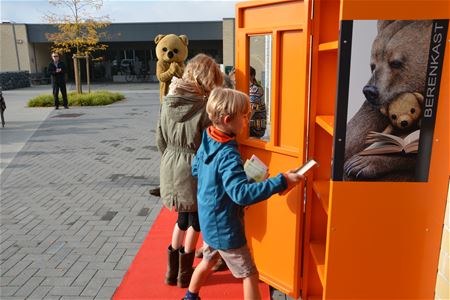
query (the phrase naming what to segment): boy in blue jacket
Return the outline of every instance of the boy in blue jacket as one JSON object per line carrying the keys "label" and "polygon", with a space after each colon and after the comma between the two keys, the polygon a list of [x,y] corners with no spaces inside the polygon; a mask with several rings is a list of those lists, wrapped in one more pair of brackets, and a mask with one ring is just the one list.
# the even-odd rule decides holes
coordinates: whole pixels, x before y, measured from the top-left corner
{"label": "boy in blue jacket", "polygon": [[210,95],[206,108],[209,117],[213,124],[204,131],[201,144],[192,164],[192,175],[198,178],[198,213],[204,241],[203,250],[203,261],[196,267],[184,300],[199,299],[199,290],[206,280],[217,260],[221,255],[235,278],[243,278],[244,299],[260,299],[258,272],[252,258],[246,241],[244,228],[243,207],[265,200],[274,194],[289,190],[305,177],[292,172],[287,172],[257,183],[250,183],[245,173],[235,136],[241,133],[243,128],[249,121],[249,115],[251,111],[249,97],[245,94],[235,90],[223,88],[215,88]]}

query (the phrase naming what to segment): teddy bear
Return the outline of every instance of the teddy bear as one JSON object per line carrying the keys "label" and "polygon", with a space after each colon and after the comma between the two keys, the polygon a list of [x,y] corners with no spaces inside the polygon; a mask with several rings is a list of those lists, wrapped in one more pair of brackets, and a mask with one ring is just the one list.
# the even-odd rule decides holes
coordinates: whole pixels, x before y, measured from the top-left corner
{"label": "teddy bear", "polygon": [[388,117],[390,123],[383,131],[383,133],[390,134],[394,131],[402,133],[416,129],[420,126],[420,120],[422,116],[422,106],[424,99],[423,95],[419,93],[416,92],[412,93],[403,93],[398,96],[390,103],[380,108],[380,112],[384,115]]}
{"label": "teddy bear", "polygon": [[156,45],[156,55],[158,59],[157,64],[156,73],[157,77],[160,82],[160,102],[162,102],[164,96],[167,95],[170,83],[173,76],[181,78],[185,67],[184,62],[188,55],[188,39],[186,35],[182,35],[178,36],[173,34],[164,35],[160,34],[155,37],[154,41]]}

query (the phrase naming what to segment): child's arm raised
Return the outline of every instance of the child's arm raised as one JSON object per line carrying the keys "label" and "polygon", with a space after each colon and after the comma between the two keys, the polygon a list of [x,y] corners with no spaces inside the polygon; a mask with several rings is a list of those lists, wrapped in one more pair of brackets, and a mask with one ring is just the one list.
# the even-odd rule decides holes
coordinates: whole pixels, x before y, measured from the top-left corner
{"label": "child's arm raised", "polygon": [[283,174],[287,182],[287,188],[279,194],[283,195],[287,194],[290,190],[296,186],[299,182],[305,179],[304,175],[298,174],[295,169],[293,170],[291,170]]}
{"label": "child's arm raised", "polygon": [[219,166],[219,171],[222,176],[222,181],[226,192],[235,203],[239,205],[246,206],[265,200],[275,193],[279,193],[292,188],[305,177],[301,175],[289,172],[282,174],[281,173],[274,177],[269,178],[264,181],[256,183],[249,183],[248,179],[243,168],[240,155],[237,151],[233,151],[226,154],[221,160]]}

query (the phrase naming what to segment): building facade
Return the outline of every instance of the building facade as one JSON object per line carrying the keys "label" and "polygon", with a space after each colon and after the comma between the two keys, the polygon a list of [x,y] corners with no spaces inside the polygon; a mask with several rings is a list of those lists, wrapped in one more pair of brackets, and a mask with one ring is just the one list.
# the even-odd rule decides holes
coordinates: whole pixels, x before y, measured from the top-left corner
{"label": "building facade", "polygon": [[[89,65],[91,80],[96,81],[123,81],[125,74],[145,74],[149,80],[156,80],[156,58],[154,38],[159,34],[166,34],[187,35],[189,40],[189,54],[188,59],[199,53],[205,53],[212,57],[220,64],[233,65],[234,57],[234,19],[225,19],[221,21],[191,22],[151,23],[113,23],[105,29],[108,36],[99,42],[108,45],[107,50],[96,53],[94,56],[102,59],[93,61]],[[47,38],[47,34],[56,32],[57,28],[50,24],[29,24],[1,23],[0,27],[1,49],[0,71],[29,71],[32,77],[38,75],[48,77],[47,68],[50,61],[51,44]],[[73,80],[73,61],[70,54],[62,54],[62,60],[66,62],[69,70],[68,75],[69,80]],[[84,77],[86,65],[82,63],[81,68]]]}

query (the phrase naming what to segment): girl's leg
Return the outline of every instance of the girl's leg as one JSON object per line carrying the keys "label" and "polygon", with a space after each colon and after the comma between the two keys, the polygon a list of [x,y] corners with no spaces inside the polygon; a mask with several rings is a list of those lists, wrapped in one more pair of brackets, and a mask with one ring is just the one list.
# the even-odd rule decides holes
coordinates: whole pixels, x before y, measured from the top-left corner
{"label": "girl's leg", "polygon": [[176,223],[173,231],[171,245],[174,250],[181,248],[184,237],[185,231],[183,231],[179,228],[178,223]]}
{"label": "girl's leg", "polygon": [[186,230],[188,229],[189,223],[189,213],[185,212],[178,212],[178,215],[177,222],[175,225],[172,236],[172,240],[171,245],[173,249],[177,249],[181,248],[185,234]]}
{"label": "girl's leg", "polygon": [[190,212],[189,215],[189,228],[188,228],[184,244],[185,250],[186,253],[190,253],[195,251],[200,232],[200,227],[199,223],[198,214],[197,212]]}
{"label": "girl's leg", "polygon": [[259,278],[258,274],[254,274],[253,276],[247,277],[243,279],[244,299],[247,300],[260,300],[261,298],[259,287]]}
{"label": "girl's leg", "polygon": [[185,252],[188,253],[194,252],[196,248],[196,246],[199,236],[200,233],[198,232],[191,226],[192,227],[189,227],[187,231],[184,245],[185,249]]}

